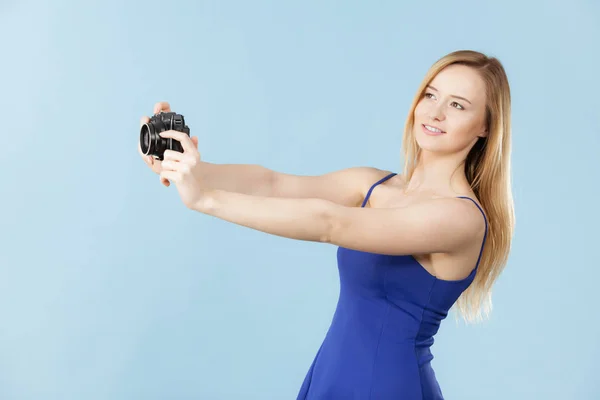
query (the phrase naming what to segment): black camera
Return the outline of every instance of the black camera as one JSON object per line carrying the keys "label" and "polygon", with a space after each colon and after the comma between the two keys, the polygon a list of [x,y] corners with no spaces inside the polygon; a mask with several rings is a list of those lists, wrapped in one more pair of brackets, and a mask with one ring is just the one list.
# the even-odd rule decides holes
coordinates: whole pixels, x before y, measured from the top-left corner
{"label": "black camera", "polygon": [[183,152],[182,144],[177,140],[170,138],[164,138],[159,135],[162,131],[173,130],[182,132],[190,136],[190,129],[185,124],[184,116],[173,112],[161,112],[151,117],[149,122],[143,125],[140,132],[140,146],[143,154],[152,156],[162,161],[164,157],[165,150],[171,150]]}

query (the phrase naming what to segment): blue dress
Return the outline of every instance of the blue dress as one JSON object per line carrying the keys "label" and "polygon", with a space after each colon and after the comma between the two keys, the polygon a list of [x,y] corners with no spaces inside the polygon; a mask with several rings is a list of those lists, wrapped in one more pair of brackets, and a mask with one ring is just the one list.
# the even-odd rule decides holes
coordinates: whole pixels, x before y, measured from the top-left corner
{"label": "blue dress", "polygon": [[[444,399],[431,364],[433,356],[430,350],[441,322],[460,295],[474,279],[488,231],[487,220],[486,229],[478,261],[469,276],[460,280],[448,281],[435,278],[411,256],[393,256],[364,252],[338,247],[337,258],[340,280],[340,291],[338,303],[329,330],[312,363],[298,393],[297,400],[389,400],[434,400]],[[361,207],[365,206],[374,187],[397,174],[392,173],[372,185]],[[474,202],[485,217],[482,209],[473,199],[462,197]]]}

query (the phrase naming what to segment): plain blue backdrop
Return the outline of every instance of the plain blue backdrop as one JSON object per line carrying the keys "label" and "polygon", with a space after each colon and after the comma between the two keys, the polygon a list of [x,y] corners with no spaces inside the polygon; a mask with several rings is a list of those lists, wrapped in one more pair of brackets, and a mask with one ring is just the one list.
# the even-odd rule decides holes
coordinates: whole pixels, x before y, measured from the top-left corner
{"label": "plain blue backdrop", "polygon": [[598,1],[455,1],[451,2],[189,1],[11,1],[0,4],[2,143],[0,201],[0,400],[191,399],[293,399],[329,325],[339,288],[334,246],[284,239],[237,226],[185,209],[174,188],[164,188],[136,153],[140,116],[150,115],[155,102],[165,100],[186,117],[206,162],[259,164],[286,173],[319,174],[351,166],[368,165],[399,172],[403,124],[413,95],[430,64],[451,50],[474,49],[499,57],[507,70],[513,93],[513,174],[517,224],[510,261],[495,287],[491,320],[471,327],[448,316],[435,340],[433,365],[447,399],[600,399],[597,361],[600,354],[598,226],[600,120],[599,115],[600,7]]}

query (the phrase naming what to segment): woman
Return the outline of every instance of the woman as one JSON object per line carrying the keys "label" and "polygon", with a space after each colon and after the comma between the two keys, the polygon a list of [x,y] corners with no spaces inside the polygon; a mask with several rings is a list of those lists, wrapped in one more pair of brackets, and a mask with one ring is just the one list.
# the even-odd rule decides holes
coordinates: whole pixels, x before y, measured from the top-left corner
{"label": "woman", "polygon": [[[416,94],[406,121],[403,143],[405,162],[403,175],[374,168],[355,167],[319,176],[295,176],[272,171],[260,166],[211,164],[201,161],[196,139],[174,131],[164,132],[162,136],[182,141],[183,153],[168,151],[162,165],[150,159],[146,160],[166,186],[174,182],[184,203],[188,208],[264,232],[289,238],[329,243],[338,246],[337,258],[341,285],[339,301],[330,328],[301,386],[297,399],[443,399],[442,393],[431,365],[433,338],[451,307],[456,304],[466,321],[478,319],[491,310],[491,288],[507,261],[513,231],[514,219],[510,182],[510,89],[504,69],[498,60],[473,51],[457,51],[443,57],[430,68]],[[171,111],[167,103],[159,103],[154,111]]]}

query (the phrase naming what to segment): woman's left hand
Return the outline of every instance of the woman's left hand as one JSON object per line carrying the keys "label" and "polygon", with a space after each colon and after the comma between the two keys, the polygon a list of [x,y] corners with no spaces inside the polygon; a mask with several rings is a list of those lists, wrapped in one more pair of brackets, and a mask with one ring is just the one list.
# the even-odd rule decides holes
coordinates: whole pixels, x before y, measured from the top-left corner
{"label": "woman's left hand", "polygon": [[160,132],[160,136],[164,138],[172,138],[180,142],[183,149],[183,153],[171,150],[166,150],[164,154],[164,159],[162,162],[162,170],[160,177],[175,183],[181,199],[185,206],[192,209],[202,200],[206,191],[203,185],[201,174],[201,159],[200,154],[194,143],[188,135],[182,132],[171,130]]}

